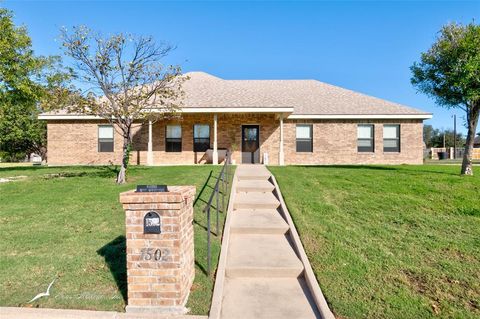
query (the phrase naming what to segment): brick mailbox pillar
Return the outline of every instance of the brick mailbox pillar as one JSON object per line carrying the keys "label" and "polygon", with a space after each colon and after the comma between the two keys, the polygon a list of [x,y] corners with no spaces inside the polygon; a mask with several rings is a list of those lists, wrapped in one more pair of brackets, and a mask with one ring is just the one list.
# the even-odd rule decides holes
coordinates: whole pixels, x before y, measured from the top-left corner
{"label": "brick mailbox pillar", "polygon": [[185,307],[193,281],[195,273],[194,264],[193,212],[193,204],[195,193],[195,186],[168,186],[168,192],[143,192],[128,191],[120,194],[120,200],[126,213],[126,239],[128,294],[127,312],[149,312],[186,313]]}

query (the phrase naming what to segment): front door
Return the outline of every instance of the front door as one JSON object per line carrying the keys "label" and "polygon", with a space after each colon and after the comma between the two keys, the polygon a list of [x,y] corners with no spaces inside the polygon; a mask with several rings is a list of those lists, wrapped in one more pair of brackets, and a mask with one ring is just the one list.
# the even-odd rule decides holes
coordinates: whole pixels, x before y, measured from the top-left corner
{"label": "front door", "polygon": [[242,163],[260,163],[259,140],[259,125],[242,125]]}

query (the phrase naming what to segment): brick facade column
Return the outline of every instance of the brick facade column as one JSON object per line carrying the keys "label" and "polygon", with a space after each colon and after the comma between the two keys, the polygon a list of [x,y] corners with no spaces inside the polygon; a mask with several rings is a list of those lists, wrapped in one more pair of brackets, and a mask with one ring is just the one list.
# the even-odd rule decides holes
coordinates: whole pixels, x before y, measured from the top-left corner
{"label": "brick facade column", "polygon": [[[195,274],[194,262],[193,211],[193,203],[196,191],[194,186],[168,186],[168,192],[138,193],[134,191],[128,191],[120,194],[120,201],[123,205],[126,217],[126,238],[128,297],[126,312],[186,313],[185,307]],[[160,217],[160,234],[144,233],[144,221],[145,215],[150,212],[156,212]]]}

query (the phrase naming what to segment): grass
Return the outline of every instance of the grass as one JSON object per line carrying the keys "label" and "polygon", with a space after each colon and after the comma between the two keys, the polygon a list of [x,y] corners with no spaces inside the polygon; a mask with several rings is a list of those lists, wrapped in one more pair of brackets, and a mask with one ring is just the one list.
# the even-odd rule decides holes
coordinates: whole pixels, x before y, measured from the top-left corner
{"label": "grass", "polygon": [[[32,305],[42,307],[123,311],[126,297],[125,235],[124,214],[118,198],[120,192],[131,189],[137,184],[195,185],[197,189],[197,198],[194,206],[195,214],[194,222],[196,274],[188,304],[193,314],[208,314],[213,286],[213,275],[206,276],[206,217],[202,210],[212,191],[220,167],[209,166],[153,167],[132,167],[129,171],[129,184],[119,186],[114,183],[115,171],[108,167],[19,167],[0,168],[0,178],[19,176],[28,177],[0,185],[0,306],[29,306],[25,303],[38,293],[43,292],[54,277],[59,276],[52,289],[52,296],[38,300]],[[212,266],[216,269],[220,246],[220,237],[212,236]],[[223,226],[224,216],[221,212],[220,217]]]}
{"label": "grass", "polygon": [[[424,162],[425,164],[434,165],[452,165],[454,164],[461,165],[463,160],[462,158],[459,158],[455,159],[438,160],[432,159],[425,159]],[[474,165],[479,164],[480,164],[480,159],[473,159],[472,162]]]}
{"label": "grass", "polygon": [[33,166],[32,163],[26,162],[16,163],[18,162],[0,162],[0,168],[4,168],[19,167],[28,167]]}
{"label": "grass", "polygon": [[340,318],[480,318],[480,177],[459,177],[459,166],[426,166],[370,166],[270,167],[277,179],[322,289],[334,313]]}

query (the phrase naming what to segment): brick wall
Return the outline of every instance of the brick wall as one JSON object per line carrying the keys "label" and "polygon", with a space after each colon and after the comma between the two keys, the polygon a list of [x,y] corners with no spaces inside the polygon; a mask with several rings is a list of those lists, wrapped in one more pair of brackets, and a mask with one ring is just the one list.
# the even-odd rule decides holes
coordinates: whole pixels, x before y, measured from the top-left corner
{"label": "brick wall", "polygon": [[[114,142],[114,152],[98,152],[98,125],[107,123],[100,121],[49,121],[47,124],[47,137],[48,163],[54,165],[58,164],[62,165],[71,164],[106,164],[113,163],[117,164],[121,162],[121,158],[123,141],[122,137],[115,129]],[[136,126],[135,131],[140,129]]]}
{"label": "brick wall", "polygon": [[[132,191],[125,192],[120,194],[120,200],[124,206],[126,220],[128,301],[127,311],[132,312],[149,310],[161,312],[173,312],[182,313],[186,311],[185,306],[195,274],[194,264],[193,203],[195,192],[195,186],[169,186],[169,193],[136,193]],[[150,211],[154,211],[160,215],[161,221],[161,234],[144,234],[143,230],[144,216]],[[142,250],[150,248],[153,256],[142,259]],[[157,260],[154,254],[158,248],[162,254]]]}
{"label": "brick wall", "polygon": [[[331,121],[333,120],[301,121],[286,120],[284,123],[284,140],[285,164],[405,164],[419,164],[423,163],[423,125],[421,120],[405,120],[401,121],[379,120],[361,121],[345,120]],[[313,124],[313,153],[297,153],[295,140],[296,128],[297,123]],[[375,144],[375,152],[369,153],[357,152],[357,124],[374,124]],[[400,124],[400,153],[383,153],[383,124]]]}
{"label": "brick wall", "polygon": [[[423,159],[422,120],[383,121],[323,120],[300,121],[284,120],[284,142],[285,164],[421,164]],[[122,142],[121,136],[116,133],[114,153],[101,153],[97,152],[98,121],[49,121],[48,126],[48,164],[97,164],[120,163]],[[210,142],[213,147],[213,114],[196,114],[194,115],[184,115],[181,119],[156,122],[153,126],[153,142],[154,164],[185,164],[204,163],[203,154],[193,152],[193,124],[210,124]],[[280,135],[278,116],[265,114],[218,114],[218,148],[229,148],[234,141],[237,145],[237,151],[232,155],[237,163],[241,163],[241,125],[256,124],[260,126],[260,154],[263,159],[263,153],[269,153],[269,164],[278,164],[279,141]],[[146,164],[148,135],[148,126],[137,124],[134,129],[134,145],[130,164]],[[357,153],[357,131],[356,126],[361,123],[375,123],[375,153]],[[297,153],[295,143],[295,123],[306,123],[313,124],[313,153]],[[383,124],[401,124],[401,153],[383,153]],[[165,126],[169,124],[180,124],[182,128],[182,153],[165,152]]]}

